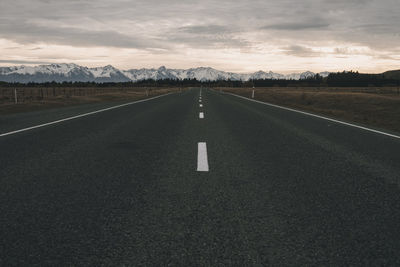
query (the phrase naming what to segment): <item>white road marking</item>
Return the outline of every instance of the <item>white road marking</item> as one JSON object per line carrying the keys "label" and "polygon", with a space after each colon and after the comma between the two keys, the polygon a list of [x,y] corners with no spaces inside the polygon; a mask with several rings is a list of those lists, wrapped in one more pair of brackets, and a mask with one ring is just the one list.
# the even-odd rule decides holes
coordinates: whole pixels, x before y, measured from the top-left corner
{"label": "white road marking", "polygon": [[199,104],[199,107],[203,107],[203,105],[201,104]]}
{"label": "white road marking", "polygon": [[199,102],[201,103],[202,101],[200,98]]}
{"label": "white road marking", "polygon": [[204,113],[202,112],[199,113],[199,118],[202,119],[204,118]]}
{"label": "white road marking", "polygon": [[207,152],[207,147],[205,142],[199,142],[198,145],[198,152],[197,167],[197,171],[202,172],[208,172],[209,170]]}
{"label": "white road marking", "polygon": [[172,94],[173,93],[169,93],[167,94],[161,95],[150,98],[145,99],[127,103],[98,110],[78,115],[58,120],[38,125],[21,129],[5,133],[0,134],[0,137],[11,135],[18,133],[35,129],[51,125],[60,123],[62,122],[71,120],[91,115],[95,114],[114,109],[134,104],[148,101],[165,96]]}
{"label": "white road marking", "polygon": [[247,98],[242,96],[231,93],[226,93],[233,96],[258,103],[286,110],[299,113],[310,116],[315,117],[322,119],[349,126],[376,133],[395,138],[400,139],[400,136],[380,131],[365,127],[337,120],[319,115],[314,114],[294,109],[281,106],[269,103],[256,100]]}

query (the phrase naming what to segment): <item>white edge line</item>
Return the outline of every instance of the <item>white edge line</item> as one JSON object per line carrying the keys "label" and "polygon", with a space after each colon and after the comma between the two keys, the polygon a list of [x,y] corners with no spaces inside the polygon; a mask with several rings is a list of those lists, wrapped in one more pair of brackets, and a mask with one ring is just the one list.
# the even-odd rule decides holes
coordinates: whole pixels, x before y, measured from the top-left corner
{"label": "white edge line", "polygon": [[70,120],[87,116],[106,111],[126,106],[142,102],[144,102],[172,94],[173,93],[168,93],[166,94],[157,96],[150,98],[140,100],[123,104],[102,109],[82,114],[62,119],[42,124],[25,128],[5,133],[0,134],[0,137],[6,136],[26,131],[51,125]]}
{"label": "white edge line", "polygon": [[198,152],[197,167],[197,171],[202,172],[208,172],[209,170],[207,153],[207,149],[206,142],[199,142],[198,145]]}
{"label": "white edge line", "polygon": [[365,127],[349,123],[318,115],[298,110],[281,106],[273,104],[270,103],[252,99],[238,95],[231,93],[227,93],[227,94],[240,98],[262,104],[282,109],[294,112],[300,113],[306,115],[315,117],[323,119],[341,124],[357,128],[376,133],[384,135],[395,138],[400,139],[400,136],[380,131]]}

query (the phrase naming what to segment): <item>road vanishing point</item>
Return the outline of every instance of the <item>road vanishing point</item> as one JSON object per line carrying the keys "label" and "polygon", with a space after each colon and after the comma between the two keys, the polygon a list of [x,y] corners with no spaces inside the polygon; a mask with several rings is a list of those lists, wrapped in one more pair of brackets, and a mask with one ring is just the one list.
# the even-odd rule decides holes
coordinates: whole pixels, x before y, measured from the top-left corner
{"label": "road vanishing point", "polygon": [[195,266],[235,265],[240,266],[266,265],[325,266],[400,266],[400,138],[394,133],[386,133],[257,102],[204,88],[197,88],[181,92],[125,104],[99,103],[9,115],[0,117],[0,189],[1,239],[0,266]]}

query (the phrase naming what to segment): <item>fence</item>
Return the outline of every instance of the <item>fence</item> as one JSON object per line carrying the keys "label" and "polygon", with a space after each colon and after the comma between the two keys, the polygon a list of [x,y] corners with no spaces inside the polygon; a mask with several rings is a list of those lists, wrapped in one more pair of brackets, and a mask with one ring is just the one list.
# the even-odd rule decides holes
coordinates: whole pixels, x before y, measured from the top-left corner
{"label": "fence", "polygon": [[[293,87],[295,86],[282,87],[276,86],[278,87],[255,87],[254,89],[258,91],[263,90],[267,91],[270,90],[278,91],[281,90],[305,91],[314,92],[349,92],[360,93],[383,94],[395,94],[400,95],[400,87]],[[215,87],[219,90],[220,89],[224,90],[225,89],[238,89],[253,90],[253,87]]]}
{"label": "fence", "polygon": [[30,87],[16,88],[9,87],[5,88],[0,88],[0,103],[11,102],[16,102],[20,103],[24,102],[41,101],[47,99],[63,98],[78,97],[91,96],[114,93],[131,93],[133,92],[150,94],[155,88],[148,88],[150,87],[143,88],[135,87],[135,88],[95,87],[81,87],[83,88],[75,87]]}

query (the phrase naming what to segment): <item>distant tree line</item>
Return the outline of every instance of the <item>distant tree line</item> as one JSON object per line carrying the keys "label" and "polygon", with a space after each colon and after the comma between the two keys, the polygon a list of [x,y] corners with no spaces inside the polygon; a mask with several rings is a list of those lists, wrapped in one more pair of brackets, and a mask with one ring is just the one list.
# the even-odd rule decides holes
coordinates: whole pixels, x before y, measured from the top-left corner
{"label": "distant tree line", "polygon": [[124,87],[128,88],[141,87],[198,87],[202,86],[207,87],[289,87],[325,87],[323,86],[333,87],[396,87],[400,86],[400,76],[392,76],[388,77],[384,74],[363,74],[351,71],[332,73],[326,77],[322,77],[318,74],[313,77],[298,80],[280,79],[263,79],[244,81],[223,80],[213,81],[199,81],[195,79],[191,79],[177,80],[173,79],[153,80],[143,80],[134,82],[112,83],[78,82],[65,82],[59,83],[55,82],[43,83],[14,83],[0,82],[0,86],[5,87],[80,87],[95,87],[99,88],[110,87]]}

